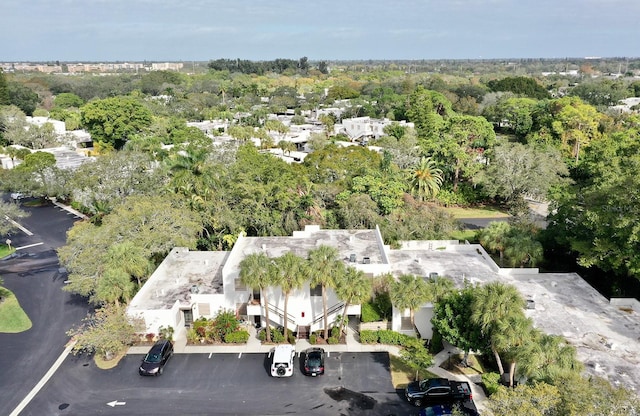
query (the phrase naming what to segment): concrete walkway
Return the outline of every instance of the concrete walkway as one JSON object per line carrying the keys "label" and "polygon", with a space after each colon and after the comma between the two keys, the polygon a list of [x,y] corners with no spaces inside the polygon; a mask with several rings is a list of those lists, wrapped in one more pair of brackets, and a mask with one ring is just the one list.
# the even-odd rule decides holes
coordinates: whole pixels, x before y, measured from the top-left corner
{"label": "concrete walkway", "polygon": [[[187,345],[186,331],[182,331],[175,336],[174,349],[175,353],[198,354],[214,354],[225,353],[229,354],[260,353],[267,354],[274,348],[275,344],[264,344],[258,339],[256,329],[252,326],[247,326],[250,335],[247,343],[238,345]],[[456,380],[469,382],[472,390],[473,400],[479,412],[484,415],[488,414],[486,410],[486,396],[482,388],[474,383],[470,378],[464,375],[451,373],[440,366],[453,355],[461,354],[463,352],[457,348],[445,343],[445,348],[433,357],[433,365],[426,370],[440,377]],[[330,345],[326,344],[319,345],[328,353],[351,352],[385,352],[397,356],[401,355],[399,346],[377,344],[360,344],[356,331],[347,326],[346,343]],[[296,351],[300,352],[313,346],[305,339],[297,339],[295,347]],[[133,346],[128,350],[128,354],[146,354],[150,346]]]}

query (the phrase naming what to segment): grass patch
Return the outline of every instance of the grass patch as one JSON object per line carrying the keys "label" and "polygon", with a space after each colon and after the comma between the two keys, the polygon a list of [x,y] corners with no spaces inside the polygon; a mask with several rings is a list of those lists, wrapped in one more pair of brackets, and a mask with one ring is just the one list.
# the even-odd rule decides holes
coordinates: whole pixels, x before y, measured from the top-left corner
{"label": "grass patch", "polygon": [[32,323],[27,315],[20,306],[18,300],[12,292],[4,288],[0,287],[0,296],[4,299],[0,304],[0,332],[5,333],[17,333],[25,331],[32,327]]}
{"label": "grass patch", "polygon": [[10,247],[4,244],[0,244],[0,258],[3,258],[11,254],[16,251],[14,247]]}
{"label": "grass patch", "polygon": [[462,218],[504,218],[509,217],[509,214],[506,212],[494,207],[473,208],[451,207],[443,207],[442,209],[457,219]]}
{"label": "grass patch", "polygon": [[110,360],[105,360],[101,354],[94,354],[94,361],[97,367],[104,370],[110,369],[116,367],[121,359],[126,355],[126,349],[117,354]]}
{"label": "grass patch", "polygon": [[451,234],[451,239],[459,240],[460,241],[464,241],[466,240],[472,242],[475,240],[476,232],[478,231],[474,230],[459,230],[452,233]]}
{"label": "grass patch", "polygon": [[478,356],[470,354],[468,358],[468,366],[466,367],[462,365],[463,354],[452,354],[449,359],[442,363],[441,367],[455,374],[474,375],[480,375],[484,373],[485,369],[481,361]]}
{"label": "grass patch", "polygon": [[[406,387],[408,383],[415,380],[416,374],[415,370],[413,370],[405,363],[404,363],[400,357],[394,355],[390,355],[390,364],[392,383],[395,389],[400,389]],[[437,377],[437,376],[426,370],[421,370],[418,375],[420,379]]]}

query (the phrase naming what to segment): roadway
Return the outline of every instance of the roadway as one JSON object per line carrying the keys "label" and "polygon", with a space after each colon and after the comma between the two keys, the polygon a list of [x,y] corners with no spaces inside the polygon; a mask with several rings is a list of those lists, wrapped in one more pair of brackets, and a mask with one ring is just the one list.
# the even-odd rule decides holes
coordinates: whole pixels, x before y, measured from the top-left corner
{"label": "roadway", "polygon": [[0,275],[4,280],[4,286],[15,294],[20,304],[31,320],[33,325],[28,331],[16,334],[0,333],[0,368],[2,369],[0,379],[0,415],[9,415],[13,410],[49,369],[63,351],[68,340],[65,332],[81,320],[87,314],[88,308],[86,299],[61,291],[67,274],[61,273],[55,249],[66,243],[66,232],[78,218],[53,206],[29,207],[22,205],[23,210],[30,212],[31,216],[19,221],[24,230],[18,231],[10,236],[12,246],[19,248],[15,256],[0,260]]}
{"label": "roadway", "polygon": [[294,376],[287,378],[272,378],[269,373],[269,359],[267,354],[175,354],[167,364],[163,375],[158,377],[140,377],[136,371],[143,355],[127,355],[115,368],[108,370],[97,370],[91,359],[83,356],[67,358],[51,380],[23,411],[22,415],[258,415],[298,414],[303,415],[406,415],[416,411],[391,384],[388,352],[368,353],[332,353],[325,360],[325,374],[317,377],[309,377],[300,373],[300,359],[296,355]]}

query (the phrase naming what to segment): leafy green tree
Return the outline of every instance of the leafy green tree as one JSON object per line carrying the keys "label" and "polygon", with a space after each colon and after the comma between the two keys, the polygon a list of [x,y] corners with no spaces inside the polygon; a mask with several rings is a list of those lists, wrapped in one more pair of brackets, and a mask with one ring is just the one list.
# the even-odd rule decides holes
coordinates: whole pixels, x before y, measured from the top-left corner
{"label": "leafy green tree", "polygon": [[377,204],[379,212],[384,215],[388,214],[402,206],[405,185],[401,182],[392,178],[386,177],[379,175],[363,175],[363,176],[352,177],[350,190],[340,194],[337,199],[340,200],[348,198],[351,194],[364,194],[369,196]]}
{"label": "leafy green tree", "polygon": [[71,93],[62,93],[55,96],[53,103],[54,107],[65,109],[72,108],[80,108],[84,104],[84,100],[80,97],[75,94]]}
{"label": "leafy green tree", "polygon": [[488,343],[487,339],[483,336],[480,326],[472,322],[471,318],[472,312],[472,305],[475,287],[468,285],[461,290],[457,291],[453,291],[436,302],[434,306],[434,315],[431,321],[434,329],[448,342],[464,351],[463,364],[467,364],[470,350],[475,350],[482,351],[486,349]]}
{"label": "leafy green tree", "polygon": [[372,291],[372,283],[370,279],[366,277],[363,271],[351,267],[347,267],[346,272],[342,274],[336,283],[335,291],[339,299],[345,302],[338,333],[343,334],[345,321],[349,305],[362,303],[366,301],[371,297]]}
{"label": "leafy green tree", "polygon": [[0,69],[0,106],[9,105],[10,105],[11,102],[7,80],[3,70]]}
{"label": "leafy green tree", "polygon": [[74,354],[85,352],[90,353],[96,353],[108,360],[112,358],[131,344],[137,331],[141,330],[141,324],[136,322],[130,323],[126,315],[123,307],[112,305],[106,305],[89,314],[83,320],[81,324],[68,331],[67,335],[72,337],[76,342],[73,348]]}
{"label": "leafy green tree", "polygon": [[521,95],[537,99],[542,99],[549,98],[549,94],[547,90],[534,79],[529,77],[517,76],[519,77],[508,77],[498,80],[492,80],[487,83],[487,86],[493,91],[509,91]]}
{"label": "leafy green tree", "polygon": [[120,96],[92,101],[88,103],[81,108],[81,115],[82,123],[92,135],[93,140],[109,144],[117,149],[122,147],[130,137],[143,131],[151,125],[152,115],[150,111],[139,102],[136,98],[129,96]]}
{"label": "leafy green tree", "polygon": [[[451,102],[441,93],[424,89],[421,85],[407,98],[406,113],[408,121],[413,122],[417,131],[421,144],[425,142],[428,143],[438,138],[445,125],[445,121],[454,114]],[[423,145],[423,151],[428,151]]]}
{"label": "leafy green tree", "polygon": [[271,339],[269,312],[269,304],[267,296],[267,288],[274,284],[273,278],[273,274],[271,273],[272,261],[269,257],[262,253],[253,253],[246,256],[239,264],[240,270],[240,279],[242,283],[254,289],[258,289],[261,293],[266,322],[266,341],[270,343]]}
{"label": "leafy green tree", "polygon": [[48,186],[50,178],[49,174],[55,167],[56,162],[55,157],[53,154],[46,152],[39,151],[29,154],[24,157],[23,163],[15,168],[16,172],[23,172],[29,174],[38,178],[38,181],[31,181],[32,186],[28,190],[35,195],[49,195],[48,191],[49,187]]}
{"label": "leafy green tree", "polygon": [[409,173],[409,177],[411,182],[411,189],[419,198],[422,201],[430,199],[436,196],[442,184],[443,178],[441,169],[437,168],[435,162],[430,158],[423,157],[420,160],[419,164],[412,169]]}
{"label": "leafy green tree", "polygon": [[524,200],[525,196],[542,199],[547,197],[549,190],[567,181],[568,170],[559,153],[552,149],[542,150],[516,143],[507,143],[494,147],[492,161],[488,168],[477,175],[476,180],[489,195],[503,198],[509,206],[512,213],[517,217],[528,215],[529,209]]}
{"label": "leafy green tree", "polygon": [[414,318],[416,309],[432,299],[431,293],[427,290],[429,289],[423,277],[407,274],[401,276],[391,285],[390,297],[393,305],[400,310],[409,309],[411,324],[415,329],[415,323]]}
{"label": "leafy green tree", "polygon": [[338,255],[338,250],[334,247],[326,245],[322,245],[309,251],[305,271],[310,280],[311,286],[321,286],[322,291],[323,313],[324,335],[325,340],[329,338],[329,332],[327,304],[327,288],[335,289],[336,283],[344,272],[344,263],[339,260]]}
{"label": "leafy green tree", "polygon": [[470,178],[481,169],[482,165],[478,159],[482,157],[486,149],[493,148],[496,138],[492,125],[482,117],[468,116],[451,116],[443,128],[441,139],[435,141],[437,147],[429,150],[440,156],[448,165],[452,166],[452,173],[453,191],[456,192],[463,175]]}
{"label": "leafy green tree", "polygon": [[578,165],[580,155],[584,147],[587,147],[592,142],[600,138],[599,125],[602,115],[593,107],[584,103],[577,97],[563,97],[550,103],[551,110],[554,117],[553,121],[551,125],[553,132],[560,138],[563,150],[570,153],[575,160]]}
{"label": "leafy green tree", "polygon": [[40,98],[37,93],[27,86],[17,81],[7,81],[7,87],[10,100],[10,104],[14,105],[21,109],[26,115],[31,116],[40,102]]}
{"label": "leafy green tree", "polygon": [[30,214],[27,212],[20,209],[18,205],[11,203],[0,201],[0,236],[5,236],[9,235],[18,230],[17,224],[15,223],[15,219],[16,220],[28,217]]}
{"label": "leafy green tree", "polygon": [[490,396],[488,406],[491,412],[496,416],[519,415],[544,416],[554,416],[559,415],[557,410],[561,402],[560,394],[555,386],[544,383],[538,383],[531,385],[520,385],[510,390],[501,386],[497,392]]}
{"label": "leafy green tree", "polygon": [[306,277],[302,271],[303,267],[303,259],[292,252],[288,252],[274,259],[272,266],[273,280],[273,284],[280,285],[284,298],[284,333],[287,337],[289,320],[288,315],[288,302],[291,292],[302,287]]}
{"label": "leafy green tree", "polygon": [[505,373],[496,343],[495,336],[498,326],[512,318],[523,314],[524,300],[519,292],[514,286],[498,282],[491,282],[481,286],[476,289],[474,298],[472,301],[472,308],[471,321],[480,326],[483,336],[490,338],[490,347],[497,363],[499,372],[501,376]]}

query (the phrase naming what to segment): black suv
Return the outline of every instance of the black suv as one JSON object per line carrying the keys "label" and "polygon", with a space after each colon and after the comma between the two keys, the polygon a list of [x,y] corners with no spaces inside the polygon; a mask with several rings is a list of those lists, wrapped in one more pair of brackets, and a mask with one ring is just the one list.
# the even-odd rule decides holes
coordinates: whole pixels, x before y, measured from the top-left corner
{"label": "black suv", "polygon": [[145,376],[153,376],[162,375],[164,367],[166,363],[173,354],[173,346],[170,340],[160,340],[155,343],[144,358],[139,368],[139,374]]}
{"label": "black suv", "polygon": [[325,351],[321,348],[310,348],[305,351],[304,366],[303,368],[306,375],[316,376],[319,375],[324,374],[324,363]]}

